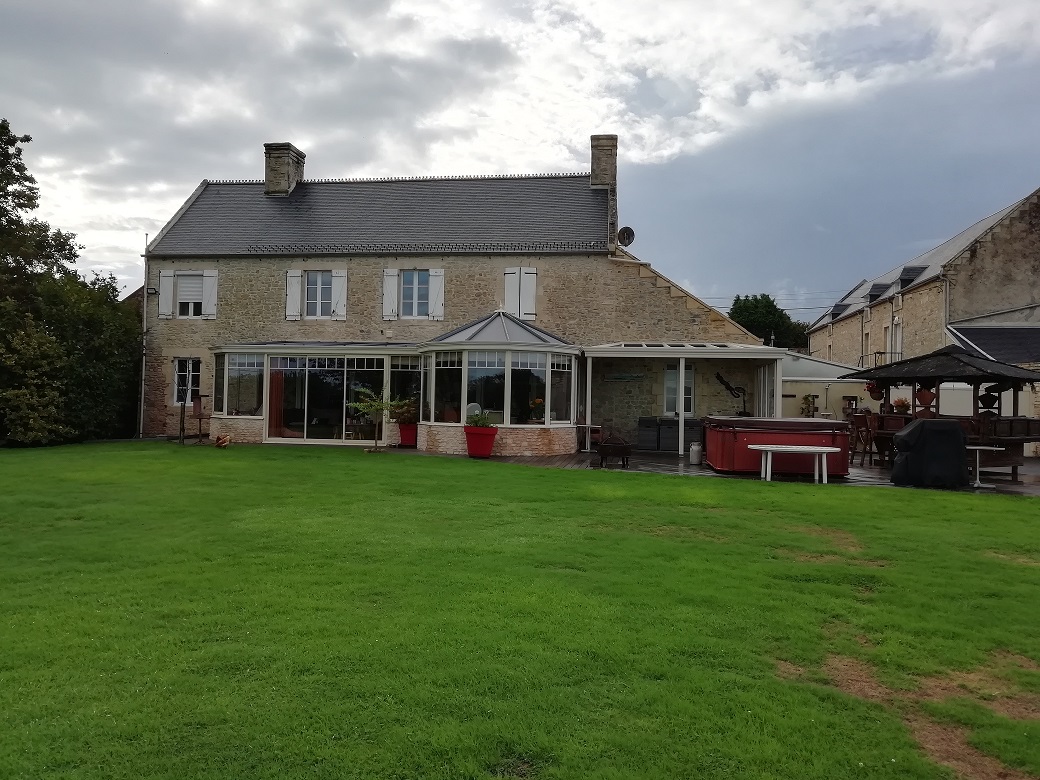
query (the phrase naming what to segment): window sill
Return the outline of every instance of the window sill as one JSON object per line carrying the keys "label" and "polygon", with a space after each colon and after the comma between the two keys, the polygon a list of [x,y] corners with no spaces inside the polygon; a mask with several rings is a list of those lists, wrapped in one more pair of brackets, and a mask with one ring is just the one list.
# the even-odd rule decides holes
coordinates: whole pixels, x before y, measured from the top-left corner
{"label": "window sill", "polygon": [[253,420],[262,420],[264,419],[263,415],[246,415],[242,414],[238,415],[221,413],[214,413],[211,418],[218,419],[227,419],[234,420],[238,419]]}

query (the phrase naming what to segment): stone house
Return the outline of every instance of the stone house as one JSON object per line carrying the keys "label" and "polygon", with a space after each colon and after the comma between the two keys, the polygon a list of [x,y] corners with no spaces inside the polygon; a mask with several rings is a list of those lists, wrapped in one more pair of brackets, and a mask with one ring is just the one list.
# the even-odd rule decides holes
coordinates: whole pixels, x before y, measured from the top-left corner
{"label": "stone house", "polygon": [[861,281],[809,328],[811,355],[865,368],[928,353],[950,344],[959,344],[997,360],[1022,365],[1040,364],[1040,190],[984,219],[935,248],[870,281]]}
{"label": "stone house", "polygon": [[[143,436],[176,435],[183,401],[202,395],[211,436],[227,432],[238,442],[370,444],[377,428],[351,407],[361,389],[418,401],[420,448],[440,452],[464,452],[464,417],[481,408],[499,424],[496,454],[572,453],[591,424],[634,439],[640,416],[685,418],[741,409],[715,375],[747,389],[746,402],[758,415],[778,414],[782,350],[775,350],[632,255],[618,242],[616,136],[592,136],[590,174],[529,175],[398,179],[305,179],[305,154],[286,142],[266,144],[263,181],[204,181],[150,244],[145,255],[146,349],[141,422]],[[385,441],[395,443],[398,427],[385,425]]]}
{"label": "stone house", "polygon": [[[1033,369],[1040,369],[1040,189],[1023,199],[982,220],[942,244],[872,280],[861,281],[809,328],[810,355],[866,368],[924,354],[955,343],[989,358]],[[1034,416],[1040,416],[1040,396],[1034,396]]]}

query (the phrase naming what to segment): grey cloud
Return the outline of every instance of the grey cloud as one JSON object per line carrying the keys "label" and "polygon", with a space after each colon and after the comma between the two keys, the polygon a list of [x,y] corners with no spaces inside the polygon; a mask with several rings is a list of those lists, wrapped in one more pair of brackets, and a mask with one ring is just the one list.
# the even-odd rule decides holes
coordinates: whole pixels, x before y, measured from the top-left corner
{"label": "grey cloud", "polygon": [[[293,15],[293,21],[307,24],[314,36],[295,47],[272,47],[266,38],[230,19],[208,18],[205,24],[193,23],[164,5],[148,4],[129,10],[117,4],[84,5],[70,2],[58,9],[47,3],[18,9],[0,36],[0,69],[30,74],[31,82],[16,89],[0,88],[0,95],[17,130],[36,136],[33,152],[93,165],[83,180],[97,197],[159,182],[186,189],[204,177],[257,178],[260,144],[269,140],[297,140],[301,133],[337,139],[333,149],[326,149],[320,175],[337,176],[369,161],[385,137],[406,145],[420,156],[431,138],[445,131],[418,129],[421,118],[460,97],[476,98],[515,63],[515,55],[505,43],[490,36],[433,41],[429,53],[360,55],[341,41],[342,18],[317,9]],[[256,116],[204,116],[186,125],[174,100],[141,94],[138,77],[142,73],[160,74],[176,85],[242,82],[236,98],[255,110]],[[386,16],[386,4],[370,0],[334,7],[337,15],[349,10],[358,30],[369,20],[382,34],[415,27],[415,19]],[[85,116],[87,121],[71,127],[53,109]],[[118,149],[125,163],[103,164],[111,149]],[[242,153],[256,148],[256,156]]]}
{"label": "grey cloud", "polygon": [[858,77],[864,76],[884,65],[895,64],[906,64],[924,60],[934,53],[937,41],[936,32],[932,29],[924,26],[912,16],[885,17],[878,25],[862,24],[826,32],[810,43],[814,64],[829,73],[848,72]]}
{"label": "grey cloud", "polygon": [[[622,165],[619,196],[621,221],[635,228],[638,237],[631,250],[674,278],[689,278],[723,296],[768,291],[786,278],[806,290],[847,290],[857,279],[874,277],[946,239],[980,219],[1040,187],[1040,164],[1035,152],[1035,139],[1040,133],[1040,85],[1035,78],[1035,63],[1022,63],[962,77],[901,86],[861,102],[808,112],[795,109],[690,157],[659,165]],[[814,311],[798,313],[812,319]]]}
{"label": "grey cloud", "polygon": [[78,230],[111,231],[134,230],[141,231],[157,231],[164,223],[158,220],[145,217],[112,217],[105,219],[95,219],[82,223],[78,226]]}

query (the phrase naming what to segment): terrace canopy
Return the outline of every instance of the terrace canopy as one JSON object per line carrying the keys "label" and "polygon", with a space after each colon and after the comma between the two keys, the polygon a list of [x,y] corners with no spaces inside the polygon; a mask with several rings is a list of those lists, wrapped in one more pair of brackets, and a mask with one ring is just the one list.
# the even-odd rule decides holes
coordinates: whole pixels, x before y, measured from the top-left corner
{"label": "terrace canopy", "polygon": [[[986,402],[988,396],[994,397],[1006,390],[1022,391],[1026,383],[1040,382],[1040,373],[1014,365],[986,358],[957,345],[950,345],[930,353],[871,368],[845,374],[838,378],[872,381],[885,388],[886,400],[889,388],[894,385],[916,385],[925,389],[937,388],[942,382],[960,382],[972,385],[975,391],[975,413],[979,411],[979,387],[984,384],[990,383],[982,397],[984,407],[991,408],[992,404]],[[1018,413],[1018,396],[1016,391],[1013,415]]]}
{"label": "terrace canopy", "polygon": [[927,354],[898,361],[887,364],[842,375],[840,379],[853,379],[876,382],[880,384],[934,384],[944,382],[962,382],[976,385],[989,382],[996,383],[1007,383],[1019,390],[1027,383],[1040,382],[1040,373],[1017,366],[986,358],[953,344]]}

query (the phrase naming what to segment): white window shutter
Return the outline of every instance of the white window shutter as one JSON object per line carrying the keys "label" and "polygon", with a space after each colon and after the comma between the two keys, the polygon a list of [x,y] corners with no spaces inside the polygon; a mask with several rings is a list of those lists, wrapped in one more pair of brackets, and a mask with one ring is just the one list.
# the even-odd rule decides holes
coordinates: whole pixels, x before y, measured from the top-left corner
{"label": "white window shutter", "polygon": [[504,274],[504,287],[505,291],[504,304],[504,308],[507,313],[519,318],[521,313],[520,302],[520,284],[521,268],[517,267],[506,268]]}
{"label": "white window shutter", "polygon": [[342,270],[332,270],[332,303],[331,320],[346,320],[347,300],[347,271]]}
{"label": "white window shutter", "polygon": [[286,320],[301,320],[302,293],[302,270],[288,270],[286,276],[286,287],[285,316]]}
{"label": "white window shutter", "polygon": [[174,305],[175,274],[171,271],[160,271],[159,278],[159,286],[158,317],[162,319],[169,319],[173,317]]}
{"label": "white window shutter", "polygon": [[444,320],[444,273],[443,269],[429,269],[429,318],[433,320]]}
{"label": "white window shutter", "polygon": [[398,317],[399,305],[398,301],[399,289],[399,273],[398,269],[388,268],[383,269],[383,309],[382,316],[384,320],[396,320]]}
{"label": "white window shutter", "polygon": [[217,278],[218,274],[217,270],[204,270],[203,275],[202,306],[202,319],[216,319],[217,287]]}
{"label": "white window shutter", "polygon": [[520,284],[519,307],[519,320],[536,320],[536,312],[537,269],[532,267],[524,267],[519,269]]}

